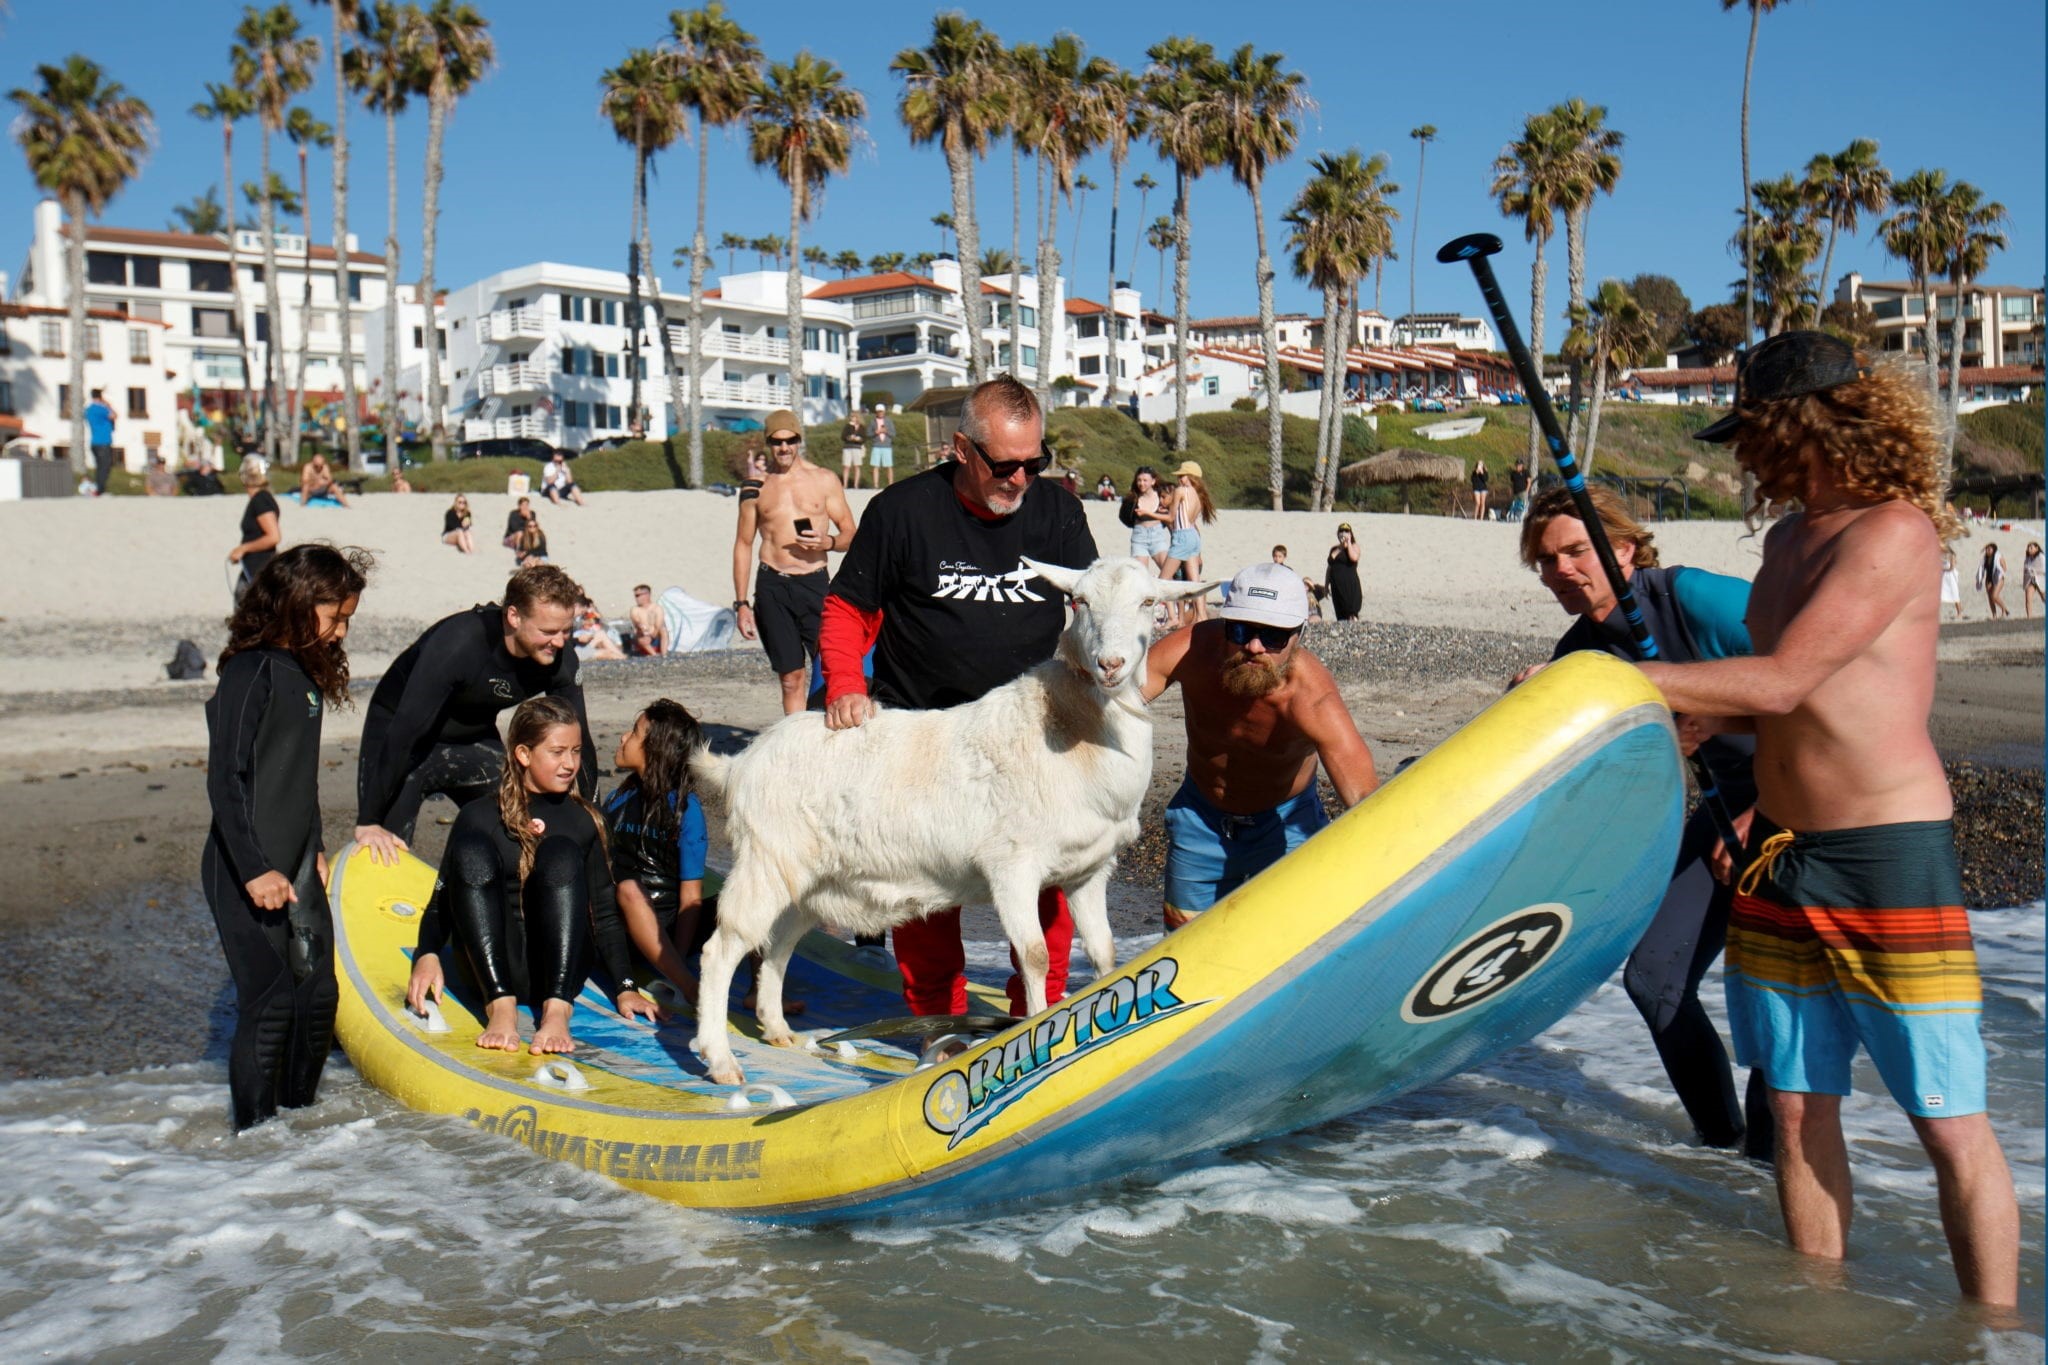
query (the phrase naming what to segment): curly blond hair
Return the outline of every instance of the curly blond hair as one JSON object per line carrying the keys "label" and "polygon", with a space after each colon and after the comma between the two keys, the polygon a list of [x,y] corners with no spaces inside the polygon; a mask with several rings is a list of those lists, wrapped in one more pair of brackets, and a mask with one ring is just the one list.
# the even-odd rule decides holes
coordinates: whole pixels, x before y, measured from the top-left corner
{"label": "curly blond hair", "polygon": [[1925,512],[1945,542],[1960,533],[1960,526],[1945,505],[1940,466],[1942,437],[1921,367],[1900,360],[1874,365],[1859,351],[1856,362],[1870,371],[1862,379],[1817,392],[1775,400],[1743,400],[1736,409],[1742,420],[1731,441],[1738,459],[1755,475],[1756,491],[1746,516],[1760,517],[1770,503],[1800,500],[1806,491],[1809,462],[1817,458],[1842,490],[1860,498],[1907,501]]}

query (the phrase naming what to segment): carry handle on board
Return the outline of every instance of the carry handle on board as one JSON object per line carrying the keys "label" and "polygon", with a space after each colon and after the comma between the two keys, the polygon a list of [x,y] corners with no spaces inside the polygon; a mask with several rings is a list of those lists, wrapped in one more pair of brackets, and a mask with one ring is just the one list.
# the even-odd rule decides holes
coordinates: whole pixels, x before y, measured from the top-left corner
{"label": "carry handle on board", "polygon": [[780,1086],[770,1083],[748,1083],[737,1088],[727,1101],[726,1109],[737,1112],[752,1109],[754,1097],[759,1096],[767,1107],[774,1109],[795,1108],[796,1102],[792,1096]]}

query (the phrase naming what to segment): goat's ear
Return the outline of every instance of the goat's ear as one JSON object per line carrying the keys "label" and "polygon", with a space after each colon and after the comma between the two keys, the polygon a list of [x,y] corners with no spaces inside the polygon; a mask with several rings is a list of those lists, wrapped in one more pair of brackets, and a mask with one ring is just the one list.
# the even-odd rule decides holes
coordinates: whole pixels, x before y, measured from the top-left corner
{"label": "goat's ear", "polygon": [[1022,556],[1022,563],[1038,576],[1065,593],[1071,596],[1083,575],[1084,571],[1039,562]]}
{"label": "goat's ear", "polygon": [[1164,580],[1154,578],[1155,596],[1165,600],[1175,600],[1203,596],[1221,587],[1221,583],[1181,582]]}

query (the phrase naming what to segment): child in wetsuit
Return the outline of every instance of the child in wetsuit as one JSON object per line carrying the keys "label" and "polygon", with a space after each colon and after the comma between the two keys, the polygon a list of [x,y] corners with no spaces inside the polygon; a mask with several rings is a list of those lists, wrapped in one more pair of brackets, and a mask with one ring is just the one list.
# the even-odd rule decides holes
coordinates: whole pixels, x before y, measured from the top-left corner
{"label": "child in wetsuit", "polygon": [[618,1014],[657,1021],[665,1016],[632,980],[598,811],[574,789],[582,761],[581,722],[573,704],[543,694],[526,700],[513,712],[506,736],[507,758],[497,792],[464,805],[453,823],[435,892],[422,921],[407,997],[409,1008],[422,1013],[428,996],[441,996],[445,980],[442,949],[457,944],[486,1007],[477,1047],[518,1051],[518,1004],[527,1003],[537,1019],[530,1050],[536,1054],[570,1052],[576,1048],[568,1026],[573,1002],[584,984],[592,938],[615,988]]}
{"label": "child in wetsuit", "polygon": [[230,639],[218,662],[218,689],[205,705],[209,732],[208,792],[213,817],[201,864],[202,882],[235,986],[239,1014],[228,1061],[234,1125],[240,1131],[273,1116],[278,1108],[312,1104],[331,1043],[337,1001],[331,915],[325,892],[326,871],[317,786],[323,710],[346,704],[349,670],[344,642],[371,564],[368,553],[309,543],[276,554],[250,581],[229,622]]}
{"label": "child in wetsuit", "polygon": [[628,777],[603,803],[619,909],[633,947],[643,960],[694,1004],[697,978],[684,962],[706,937],[700,927],[708,836],[701,804],[692,789],[687,761],[703,740],[699,722],[678,702],[662,698],[647,706],[620,741],[613,763]]}

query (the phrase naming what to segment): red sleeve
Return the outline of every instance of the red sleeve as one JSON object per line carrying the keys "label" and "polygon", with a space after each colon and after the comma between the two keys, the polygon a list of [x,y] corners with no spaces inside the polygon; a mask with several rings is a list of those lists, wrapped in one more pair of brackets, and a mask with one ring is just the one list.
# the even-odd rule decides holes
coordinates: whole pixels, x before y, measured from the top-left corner
{"label": "red sleeve", "polygon": [[882,611],[864,609],[835,593],[825,599],[820,628],[819,653],[824,669],[827,705],[845,695],[865,695],[868,691],[862,661],[878,637],[882,621]]}

